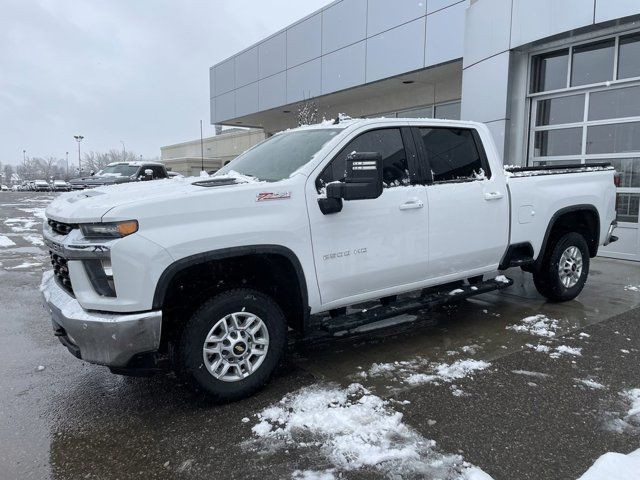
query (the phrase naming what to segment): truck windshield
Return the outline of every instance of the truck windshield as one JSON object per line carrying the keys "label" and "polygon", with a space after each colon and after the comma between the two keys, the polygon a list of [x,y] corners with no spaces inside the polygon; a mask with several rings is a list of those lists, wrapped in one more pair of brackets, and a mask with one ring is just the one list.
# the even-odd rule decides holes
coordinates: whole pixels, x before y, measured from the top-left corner
{"label": "truck windshield", "polygon": [[331,129],[315,129],[295,131],[279,134],[272,137],[249,150],[218,171],[216,175],[222,175],[231,172],[235,172],[255,178],[259,180],[272,182],[282,180],[288,177],[302,166],[309,162],[316,153],[330,140],[340,133],[341,129],[335,128]]}
{"label": "truck windshield", "polygon": [[134,175],[137,171],[139,167],[131,165],[123,164],[118,164],[116,165],[111,165],[107,166],[103,169],[98,172],[97,175],[110,175],[129,176]]}

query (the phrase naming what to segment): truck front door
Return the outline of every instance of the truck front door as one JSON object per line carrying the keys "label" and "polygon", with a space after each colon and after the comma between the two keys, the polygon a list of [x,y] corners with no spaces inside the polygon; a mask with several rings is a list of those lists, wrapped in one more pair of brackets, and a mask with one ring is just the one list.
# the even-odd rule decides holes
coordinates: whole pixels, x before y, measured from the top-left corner
{"label": "truck front door", "polygon": [[[424,185],[411,185],[411,172],[417,161],[415,147],[410,129],[386,128],[366,131],[353,139],[332,160],[318,177],[312,176],[306,189],[315,263],[322,304],[330,307],[357,302],[374,292],[379,293],[381,297],[392,294],[394,288],[400,290],[405,285],[425,279],[427,272],[427,198]],[[344,178],[346,156],[354,152],[378,152],[382,155],[385,186],[381,197],[371,200],[345,201],[341,212],[324,216],[318,207],[317,198],[324,184]]]}
{"label": "truck front door", "polygon": [[491,172],[490,166],[477,131],[472,129],[443,127],[414,128],[414,135],[421,159],[431,177],[431,183],[426,187],[429,205],[429,277],[446,280],[447,276],[478,270],[489,270],[497,267],[507,247],[509,231],[509,201],[505,178],[500,172]]}

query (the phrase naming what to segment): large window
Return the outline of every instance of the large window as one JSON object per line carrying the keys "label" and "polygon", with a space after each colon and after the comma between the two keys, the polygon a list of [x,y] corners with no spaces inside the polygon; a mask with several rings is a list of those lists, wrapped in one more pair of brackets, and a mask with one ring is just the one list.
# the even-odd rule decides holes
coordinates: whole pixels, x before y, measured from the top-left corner
{"label": "large window", "polygon": [[587,164],[607,162],[613,165],[622,178],[617,199],[618,221],[634,227],[639,224],[640,183],[640,32],[573,46],[552,52],[534,56],[531,63],[530,97],[531,101],[530,141],[528,150],[529,165],[556,165],[582,163]]}
{"label": "large window", "polygon": [[369,131],[355,138],[336,156],[319,177],[316,185],[319,189],[331,182],[343,180],[345,176],[347,157],[353,152],[374,152],[382,154],[383,168],[383,180],[386,187],[391,187],[408,184],[409,180],[408,162],[400,130],[396,128],[389,128]]}
{"label": "large window", "polygon": [[435,182],[468,181],[490,176],[490,172],[484,171],[482,159],[476,146],[472,131],[467,129],[433,128],[421,128],[420,131],[427,159]]}

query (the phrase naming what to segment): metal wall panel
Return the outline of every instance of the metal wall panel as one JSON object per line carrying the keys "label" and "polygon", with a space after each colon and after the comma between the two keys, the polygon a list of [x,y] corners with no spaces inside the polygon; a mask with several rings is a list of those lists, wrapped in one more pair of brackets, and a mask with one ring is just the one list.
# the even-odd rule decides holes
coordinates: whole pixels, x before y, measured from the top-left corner
{"label": "metal wall panel", "polygon": [[[427,0],[427,14],[430,14],[434,12],[450,6],[461,2],[461,0]],[[467,8],[470,0],[462,0]]]}
{"label": "metal wall panel", "polygon": [[210,98],[214,98],[215,96],[215,71],[213,66],[209,70],[210,94]]}
{"label": "metal wall panel", "polygon": [[596,5],[595,20],[597,23],[615,19],[627,16],[636,15],[640,15],[640,1],[636,0],[596,0]]}
{"label": "metal wall panel", "polygon": [[371,36],[426,15],[426,8],[427,0],[394,0],[392,3],[387,0],[368,0],[368,11],[367,20],[368,28],[367,35]]}
{"label": "metal wall panel", "polygon": [[244,52],[235,57],[235,87],[238,88],[258,80],[258,47],[254,47]]}
{"label": "metal wall panel", "polygon": [[507,128],[507,120],[497,120],[499,121],[488,122],[486,125],[491,133],[500,157],[504,162],[504,155],[506,142],[506,138],[505,136]]}
{"label": "metal wall panel", "polygon": [[530,42],[588,25],[593,24],[594,0],[537,0],[533,2],[529,0],[513,0],[511,49]]}
{"label": "metal wall panel", "polygon": [[462,89],[462,108],[461,119],[487,122],[506,118],[506,113],[509,72],[509,52],[505,52],[496,56],[487,59],[464,70]]}
{"label": "metal wall panel", "polygon": [[258,46],[259,54],[259,78],[261,79],[283,71],[286,69],[286,32],[281,32],[281,33],[265,41]]}
{"label": "metal wall panel", "polygon": [[266,110],[286,104],[286,72],[283,72],[259,81],[259,110]]}
{"label": "metal wall panel", "polygon": [[466,24],[464,58],[463,63],[465,67],[473,64],[498,53],[509,50],[511,23],[511,0],[482,0],[476,2],[466,10]]}
{"label": "metal wall panel", "polygon": [[366,81],[370,82],[406,72],[423,68],[424,62],[425,17],[367,39]]}
{"label": "metal wall panel", "polygon": [[316,59],[293,68],[287,71],[287,103],[291,103],[305,99],[318,96],[322,94],[321,89],[321,58]]}
{"label": "metal wall panel", "polygon": [[217,120],[215,108],[215,102],[216,102],[215,98],[210,98],[210,123],[214,123]]}
{"label": "metal wall panel", "polygon": [[362,40],[366,39],[367,17],[367,0],[344,0],[328,7],[322,14],[322,53],[326,54]]}
{"label": "metal wall panel", "polygon": [[322,17],[320,13],[293,26],[287,30],[287,67],[290,68],[318,57],[321,55]]}
{"label": "metal wall panel", "polygon": [[235,117],[235,92],[231,91],[215,98],[215,109],[216,121],[221,121],[233,118]]}
{"label": "metal wall panel", "polygon": [[430,66],[460,58],[463,56],[464,48],[464,35],[465,13],[467,6],[466,2],[461,2],[451,7],[446,8],[428,16],[427,15],[426,37],[425,65]]}
{"label": "metal wall panel", "polygon": [[219,64],[214,67],[214,76],[215,96],[218,96],[224,93],[227,93],[235,88],[235,65],[234,58],[230,58],[224,62]]}
{"label": "metal wall panel", "polygon": [[365,83],[365,40],[350,46],[329,54],[322,57],[322,93],[324,94],[333,92]]}
{"label": "metal wall panel", "polygon": [[258,83],[253,83],[235,90],[235,103],[236,115],[238,117],[258,111],[259,107]]}

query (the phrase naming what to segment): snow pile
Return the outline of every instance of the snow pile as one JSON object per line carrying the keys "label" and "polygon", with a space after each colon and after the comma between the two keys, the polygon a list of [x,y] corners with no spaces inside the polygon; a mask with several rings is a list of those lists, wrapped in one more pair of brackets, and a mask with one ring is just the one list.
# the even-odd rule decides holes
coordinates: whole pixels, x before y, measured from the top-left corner
{"label": "snow pile", "polygon": [[608,429],[618,433],[622,433],[626,431],[640,431],[640,388],[635,388],[620,392],[619,395],[625,406],[626,411],[622,413],[612,412],[608,412],[608,419],[605,424]]}
{"label": "snow pile", "polygon": [[609,452],[599,457],[596,461],[578,480],[637,480],[640,472],[640,449],[626,455],[613,452]]}
{"label": "snow pile", "polygon": [[35,246],[44,246],[44,242],[42,237],[40,235],[30,234],[31,235],[27,235],[23,236],[24,240],[28,241],[30,243]]}
{"label": "snow pile", "polygon": [[640,285],[628,285],[624,287],[625,291],[640,292]]}
{"label": "snow pile", "polygon": [[559,358],[561,355],[580,356],[582,355],[582,348],[577,348],[571,347],[564,345],[556,347],[554,352],[550,354],[550,357],[555,358]]}
{"label": "snow pile", "polygon": [[545,373],[537,372],[522,370],[512,370],[512,373],[519,375],[521,375],[538,378],[546,378],[550,376],[550,375]]}
{"label": "snow pile", "polygon": [[304,471],[298,470],[294,471],[292,475],[292,480],[333,480],[337,477],[333,474],[333,469],[329,470],[322,471],[308,470]]}
{"label": "snow pile", "polygon": [[576,379],[578,378],[574,379],[574,380],[581,383],[591,389],[598,390],[605,389],[606,387],[602,384],[598,382],[591,379]]}
{"label": "snow pile", "polygon": [[1,235],[0,236],[0,247],[7,247],[14,246],[15,244],[12,240],[5,236]]}
{"label": "snow pile", "polygon": [[[425,360],[419,358],[411,361],[377,364],[373,364],[367,374],[373,377],[380,376],[389,376],[394,377],[394,380],[411,385],[419,385],[429,383],[450,383],[454,380],[461,379],[470,375],[477,371],[483,370],[490,367],[490,363],[484,361],[469,359],[464,359],[458,360],[452,363],[431,363]],[[422,372],[426,367],[427,373]]]}
{"label": "snow pile", "polygon": [[538,315],[527,317],[523,319],[521,324],[508,326],[505,328],[520,333],[530,333],[528,334],[544,337],[554,337],[558,328],[558,320],[550,318],[542,314],[538,314]]}
{"label": "snow pile", "polygon": [[497,275],[494,280],[498,282],[507,284],[511,282],[510,281],[505,275]]}
{"label": "snow pile", "polygon": [[[404,478],[408,476],[461,480],[490,479],[488,475],[467,463],[458,455],[442,455],[435,450],[435,442],[425,438],[402,422],[402,414],[391,409],[388,402],[372,394],[359,384],[353,384],[346,388],[311,386],[287,395],[277,404],[267,408],[257,415],[259,422],[252,429],[255,441],[247,443],[272,451],[276,449],[309,448],[319,453],[339,471],[346,472],[364,469],[377,471],[379,475],[399,477]],[[294,472],[294,478],[318,479],[334,479],[334,469],[322,472]]]}
{"label": "snow pile", "polygon": [[19,217],[15,218],[9,218],[4,221],[4,224],[10,227],[12,231],[18,233],[25,232],[36,231],[36,227],[42,223],[40,220],[35,220],[31,218]]}

